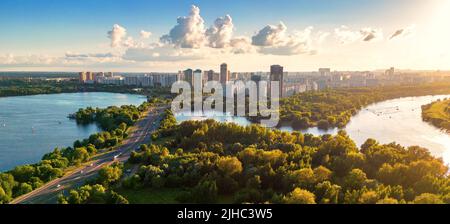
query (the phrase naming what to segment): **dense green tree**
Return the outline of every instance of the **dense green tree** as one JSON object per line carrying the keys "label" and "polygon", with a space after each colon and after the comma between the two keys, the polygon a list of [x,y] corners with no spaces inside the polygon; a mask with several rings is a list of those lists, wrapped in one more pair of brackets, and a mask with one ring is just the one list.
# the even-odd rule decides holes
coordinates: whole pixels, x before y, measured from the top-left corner
{"label": "dense green tree", "polygon": [[115,183],[116,182],[121,178],[122,174],[123,165],[119,163],[115,163],[115,164],[108,166],[105,167],[100,170],[98,174],[97,181],[99,183],[103,185],[104,186],[108,186]]}
{"label": "dense green tree", "polygon": [[295,188],[292,192],[288,194],[285,198],[286,203],[291,204],[315,204],[315,195],[312,193],[306,190],[304,190],[300,188]]}
{"label": "dense green tree", "polygon": [[199,182],[199,184],[194,188],[193,188],[191,193],[193,202],[198,203],[213,203],[217,202],[218,193],[218,189],[215,181],[205,180],[201,182]]}
{"label": "dense green tree", "polygon": [[429,193],[423,193],[415,198],[413,202],[415,204],[444,204],[443,200],[437,195]]}

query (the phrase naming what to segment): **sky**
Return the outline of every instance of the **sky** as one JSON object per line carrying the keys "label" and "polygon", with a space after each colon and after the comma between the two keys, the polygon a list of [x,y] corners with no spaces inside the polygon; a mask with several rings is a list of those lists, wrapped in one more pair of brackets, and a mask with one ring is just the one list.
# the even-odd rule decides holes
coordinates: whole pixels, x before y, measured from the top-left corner
{"label": "sky", "polygon": [[422,70],[450,70],[450,1],[446,0],[309,0],[228,0],[224,1],[202,0],[15,0],[1,0],[0,5],[0,71],[80,71],[84,70],[126,72],[174,72],[188,68],[213,69],[218,70],[219,64],[224,62],[228,63],[232,71],[266,71],[272,63],[283,65],[287,71],[312,71],[324,66],[337,70],[373,70],[391,67]]}

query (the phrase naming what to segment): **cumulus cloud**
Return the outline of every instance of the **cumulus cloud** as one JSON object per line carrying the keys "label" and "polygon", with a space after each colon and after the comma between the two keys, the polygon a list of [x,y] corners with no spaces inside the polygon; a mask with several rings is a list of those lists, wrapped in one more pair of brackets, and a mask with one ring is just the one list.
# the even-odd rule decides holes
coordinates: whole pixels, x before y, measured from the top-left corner
{"label": "cumulus cloud", "polygon": [[276,26],[272,25],[268,25],[261,29],[257,34],[252,37],[252,44],[256,46],[271,46],[279,44],[284,41],[287,28],[283,22],[281,22]]}
{"label": "cumulus cloud", "polygon": [[362,28],[360,32],[363,38],[363,41],[368,42],[372,41],[381,40],[383,39],[383,34],[381,30],[382,29],[366,28]]}
{"label": "cumulus cloud", "polygon": [[210,47],[217,48],[223,48],[227,46],[230,42],[232,38],[233,34],[234,25],[233,25],[231,16],[227,15],[224,17],[220,17],[215,20],[214,24],[210,28],[206,30],[206,36],[208,40],[209,44]]}
{"label": "cumulus cloud", "polygon": [[338,40],[341,44],[346,44],[354,42],[360,39],[361,37],[361,33],[358,31],[354,31],[349,28],[350,27],[345,26],[341,26],[341,27],[335,29],[334,32],[335,35]]}
{"label": "cumulus cloud", "polygon": [[140,62],[159,61],[173,61],[192,60],[196,60],[204,58],[205,53],[198,49],[190,49],[174,48],[173,46],[169,45],[154,44],[150,46],[142,48],[128,48],[125,53],[122,57],[125,60],[136,61]]}
{"label": "cumulus cloud", "polygon": [[415,29],[415,25],[410,25],[412,26],[408,26],[408,27],[396,30],[390,37],[389,39],[391,40],[394,39],[408,36],[412,34],[414,34],[413,33]]}
{"label": "cumulus cloud", "polygon": [[230,49],[231,53],[237,54],[254,53],[256,52],[256,50],[255,46],[252,45],[250,38],[243,36],[242,37],[238,37],[231,39],[230,44]]}
{"label": "cumulus cloud", "polygon": [[259,52],[264,54],[283,55],[310,54],[315,54],[316,51],[312,49],[312,35],[313,27],[308,27],[302,31],[296,31],[292,34],[287,34],[287,28],[284,23],[281,22],[277,25],[268,25],[262,29],[255,35],[252,38],[252,44],[256,46],[260,47]]}
{"label": "cumulus cloud", "polygon": [[346,26],[342,26],[336,29],[335,28],[334,33],[338,41],[342,44],[347,44],[359,41],[369,42],[383,39],[383,33],[381,29],[371,28],[369,27],[363,28],[360,30],[352,30],[348,27]]}
{"label": "cumulus cloud", "polygon": [[317,34],[317,42],[320,44],[324,42],[330,35],[330,33],[329,32],[319,31]]}
{"label": "cumulus cloud", "polygon": [[141,29],[140,34],[141,39],[146,39],[150,38],[150,37],[152,34],[153,33],[143,30],[142,31]]}
{"label": "cumulus cloud", "polygon": [[179,17],[178,16],[177,23],[170,31],[169,34],[165,35],[160,38],[161,41],[167,43],[171,43],[179,47],[184,48],[199,48],[203,46],[205,42],[205,27],[203,18],[200,15],[200,9],[196,6],[192,5],[189,16]]}
{"label": "cumulus cloud", "polygon": [[141,48],[145,46],[145,43],[139,40],[136,40],[132,37],[128,37],[123,41],[122,46],[123,46],[127,48]]}
{"label": "cumulus cloud", "polygon": [[126,30],[125,28],[117,24],[115,24],[110,32],[109,30],[108,33],[108,38],[112,39],[111,40],[111,47],[116,47],[120,46],[122,41],[126,36],[127,35]]}

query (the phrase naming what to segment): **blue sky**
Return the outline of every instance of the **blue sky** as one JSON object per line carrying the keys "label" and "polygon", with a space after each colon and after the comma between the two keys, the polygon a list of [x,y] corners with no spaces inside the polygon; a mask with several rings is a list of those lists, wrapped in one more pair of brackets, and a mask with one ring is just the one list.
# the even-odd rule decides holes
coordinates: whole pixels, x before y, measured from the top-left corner
{"label": "blue sky", "polygon": [[[429,12],[446,1],[436,0],[427,1],[417,0],[313,0],[228,0],[224,1],[202,0],[193,1],[183,0],[67,0],[1,0],[0,5],[0,56],[9,54],[18,57],[24,55],[49,55],[53,57],[63,57],[66,52],[89,53],[110,52],[119,50],[107,48],[108,42],[107,33],[115,23],[127,29],[127,35],[137,39],[140,31],[144,30],[152,32],[151,41],[159,41],[159,37],[168,33],[177,24],[176,17],[188,15],[191,5],[197,5],[200,9],[200,14],[205,22],[205,29],[211,26],[216,18],[229,14],[233,20],[234,30],[233,35],[251,37],[268,24],[277,25],[279,21],[283,21],[289,32],[313,26],[315,31],[320,31],[333,33],[335,29],[343,25],[347,26],[357,31],[365,27],[377,28],[382,29],[386,37],[395,31],[414,24],[420,24],[427,19]],[[178,68],[171,69],[150,61],[148,68],[159,67],[163,70],[178,70]],[[13,67],[20,68],[21,63],[0,66],[0,69],[6,70]],[[90,66],[107,69],[112,63],[104,63]],[[291,55],[287,61],[297,59],[305,56]],[[41,69],[53,69],[50,62],[48,66],[40,65]],[[58,65],[58,68],[71,69],[70,66],[65,66]],[[355,68],[350,63],[341,67]],[[244,66],[236,66],[246,70],[252,69]],[[119,67],[126,67],[124,61]],[[139,65],[145,69],[146,65]],[[360,67],[371,67],[366,65]]]}

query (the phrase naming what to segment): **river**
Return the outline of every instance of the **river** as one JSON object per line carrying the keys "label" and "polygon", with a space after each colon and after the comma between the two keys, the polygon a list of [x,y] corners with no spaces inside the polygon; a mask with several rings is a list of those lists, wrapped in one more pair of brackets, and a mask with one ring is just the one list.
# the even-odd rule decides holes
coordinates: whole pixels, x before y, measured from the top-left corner
{"label": "river", "polygon": [[[395,142],[404,146],[412,146],[417,145],[423,147],[428,148],[434,156],[443,157],[445,164],[450,164],[450,135],[447,133],[423,121],[421,117],[421,106],[430,103],[439,99],[450,98],[450,95],[407,97],[384,101],[370,105],[358,112],[344,129],[355,142],[360,146],[369,138],[375,139],[381,143],[385,144]],[[195,116],[191,117],[181,116],[176,116],[179,122],[191,119],[196,120],[210,118],[223,122],[233,122],[242,125],[247,125],[252,124],[246,119],[241,117],[219,116],[207,113],[205,117]],[[331,134],[335,134],[340,130],[336,128],[327,130],[321,130],[317,128],[311,128],[304,130],[300,130],[304,133],[310,133],[316,135]],[[292,127],[283,127],[279,130],[288,131],[293,131]]]}
{"label": "river", "polygon": [[75,140],[83,139],[94,133],[101,131],[95,124],[87,125],[77,125],[75,121],[68,119],[67,115],[75,112],[80,108],[84,108],[89,106],[102,108],[114,105],[118,106],[131,104],[138,105],[147,100],[144,96],[128,94],[106,93],[64,93],[59,94],[7,97],[0,98],[0,171],[5,171],[19,165],[39,162],[43,155],[51,151],[56,147],[64,147],[71,146]]}

